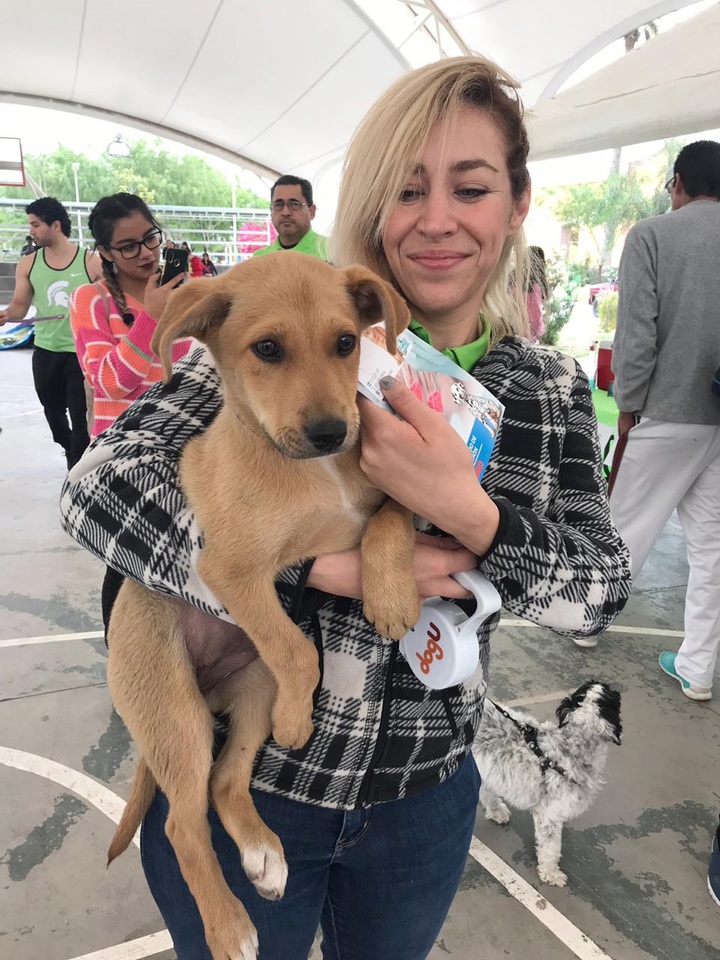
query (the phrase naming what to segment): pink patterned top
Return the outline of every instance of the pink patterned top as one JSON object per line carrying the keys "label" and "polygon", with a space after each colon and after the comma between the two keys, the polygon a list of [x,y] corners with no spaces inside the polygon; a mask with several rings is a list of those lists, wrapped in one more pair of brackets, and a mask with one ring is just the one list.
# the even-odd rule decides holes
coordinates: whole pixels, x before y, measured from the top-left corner
{"label": "pink patterned top", "polygon": [[[163,377],[160,363],[150,346],[156,327],[156,320],[146,313],[140,302],[128,296],[127,307],[136,316],[132,326],[126,324],[106,284],[99,282],[78,287],[71,296],[70,319],[78,357],[86,379],[93,389],[94,415],[91,436],[95,437],[113,423],[115,419],[152,385]],[[171,359],[175,362],[185,355],[193,342],[189,337],[174,343]]]}

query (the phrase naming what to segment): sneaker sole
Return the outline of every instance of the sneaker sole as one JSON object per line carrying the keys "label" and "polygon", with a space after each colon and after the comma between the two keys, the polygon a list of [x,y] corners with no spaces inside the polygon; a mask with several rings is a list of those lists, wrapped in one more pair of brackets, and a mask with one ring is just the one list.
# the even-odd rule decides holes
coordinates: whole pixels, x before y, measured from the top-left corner
{"label": "sneaker sole", "polygon": [[710,882],[710,878],[708,876],[707,884],[709,893],[716,904],[720,907],[720,900],[714,891],[712,887]]}
{"label": "sneaker sole", "polygon": [[658,665],[665,674],[679,683],[683,694],[689,699],[696,701],[708,701],[712,699],[712,691],[698,693],[691,687],[685,687],[685,681],[675,673],[670,671],[658,660]]}
{"label": "sneaker sole", "polygon": [[598,641],[596,637],[588,637],[586,638],[572,638],[575,645],[582,648],[587,649],[595,649],[598,645]]}

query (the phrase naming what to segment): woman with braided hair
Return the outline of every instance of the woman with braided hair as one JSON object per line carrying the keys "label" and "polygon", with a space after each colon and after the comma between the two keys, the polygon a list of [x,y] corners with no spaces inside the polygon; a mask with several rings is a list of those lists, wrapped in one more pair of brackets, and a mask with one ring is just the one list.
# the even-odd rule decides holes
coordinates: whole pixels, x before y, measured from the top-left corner
{"label": "woman with braided hair", "polygon": [[[79,361],[92,392],[93,416],[90,432],[94,438],[112,424],[118,416],[162,376],[160,361],[151,348],[153,334],[171,291],[185,278],[184,273],[161,287],[159,263],[162,230],[144,201],[134,194],[118,193],[100,199],[90,213],[89,227],[102,262],[102,280],[76,288],[71,300],[70,319]],[[107,626],[112,603],[122,582],[122,576],[108,566],[102,593],[103,620]],[[177,341],[173,348],[173,362],[185,355],[192,340]]]}
{"label": "woman with braided hair", "polygon": [[[184,273],[164,286],[159,286],[159,260],[162,241],[162,230],[144,201],[137,195],[118,193],[100,199],[90,213],[89,226],[102,262],[102,280],[79,287],[72,296],[70,317],[79,360],[86,378],[92,387],[94,408],[91,436],[95,437],[108,427],[136,399],[161,378],[161,364],[151,348],[152,337],[171,290],[185,278]],[[178,359],[186,353],[191,341],[185,340],[175,346],[172,359]]]}

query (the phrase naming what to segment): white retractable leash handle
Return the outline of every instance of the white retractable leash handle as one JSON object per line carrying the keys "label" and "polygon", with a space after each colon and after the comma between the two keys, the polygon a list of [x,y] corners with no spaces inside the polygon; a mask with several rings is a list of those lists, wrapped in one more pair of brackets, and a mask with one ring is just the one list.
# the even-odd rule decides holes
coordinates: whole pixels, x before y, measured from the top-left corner
{"label": "white retractable leash handle", "polygon": [[452,575],[461,585],[472,592],[477,602],[477,608],[470,618],[453,602],[436,597],[428,600],[422,605],[419,622],[400,640],[400,649],[418,680],[432,689],[444,689],[462,683],[474,674],[479,662],[478,627],[501,608],[501,599],[497,590],[480,571],[475,570]]}

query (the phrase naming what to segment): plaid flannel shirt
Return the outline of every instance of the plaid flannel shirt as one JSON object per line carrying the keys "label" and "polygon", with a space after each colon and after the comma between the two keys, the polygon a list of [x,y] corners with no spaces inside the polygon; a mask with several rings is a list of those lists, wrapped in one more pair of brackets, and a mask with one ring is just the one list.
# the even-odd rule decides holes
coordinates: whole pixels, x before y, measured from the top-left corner
{"label": "plaid flannel shirt", "polygon": [[[610,517],[594,412],[586,377],[572,358],[509,337],[494,347],[472,372],[507,408],[482,485],[499,507],[501,521],[495,541],[478,566],[500,592],[506,611],[572,637],[601,633],[622,609],[630,591],[629,555]],[[305,586],[310,562],[284,571],[277,584],[281,602],[319,650],[321,677],[314,714],[315,732],[303,750],[286,751],[271,740],[258,752],[253,783],[258,788],[322,806],[347,809],[410,795],[449,777],[466,756],[480,721],[488,674],[489,641],[497,616],[479,629],[480,667],[467,683],[444,691],[430,691],[416,679],[395,644],[382,640],[363,616],[360,601],[328,595]],[[178,485],[178,465],[185,442],[209,426],[222,403],[219,379],[209,353],[199,347],[178,364],[170,384],[154,386],[95,441],[67,479],[61,501],[65,531],[103,561],[151,589],[179,597],[216,616],[229,617],[195,572],[203,537]]]}

